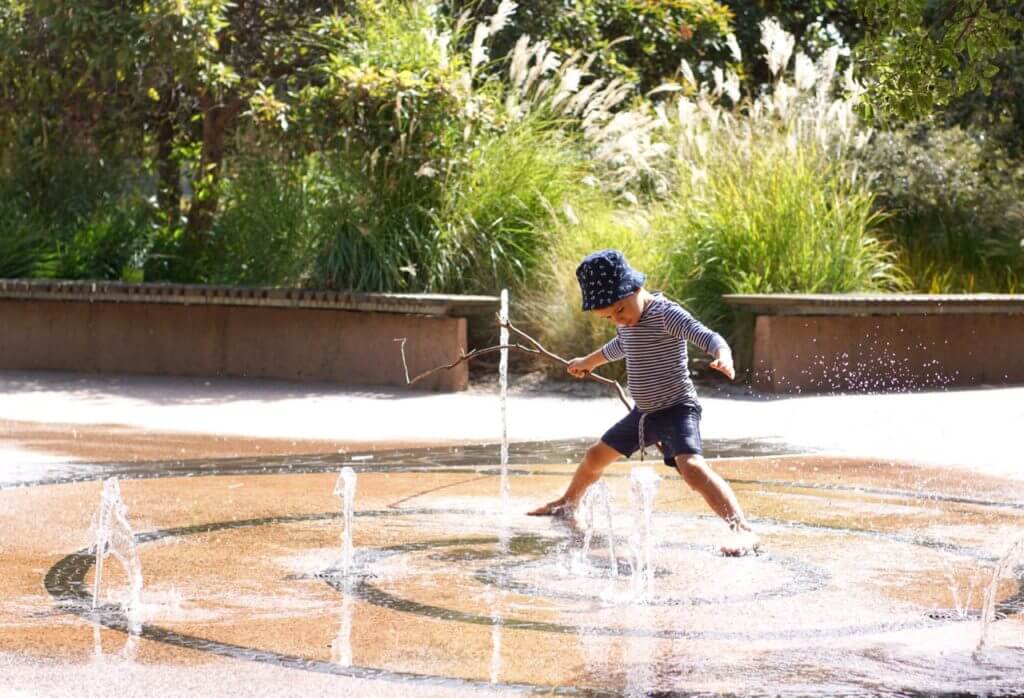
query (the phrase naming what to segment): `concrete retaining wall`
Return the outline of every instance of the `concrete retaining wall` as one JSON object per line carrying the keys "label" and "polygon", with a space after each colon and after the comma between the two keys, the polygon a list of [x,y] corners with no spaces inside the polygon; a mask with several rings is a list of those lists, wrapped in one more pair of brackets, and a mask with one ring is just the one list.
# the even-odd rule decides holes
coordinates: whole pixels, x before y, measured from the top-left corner
{"label": "concrete retaining wall", "polygon": [[849,391],[854,392],[904,390],[966,385],[1024,383],[1024,296],[994,295],[936,296],[811,296],[726,296],[728,302],[756,314],[753,355],[753,385],[757,390],[777,393]]}
{"label": "concrete retaining wall", "polygon": [[[407,338],[406,353],[411,374],[456,360],[467,348],[467,318],[448,316],[452,309],[488,311],[496,307],[496,299],[476,298],[471,309],[465,298],[429,296],[404,296],[343,294],[333,299],[303,291],[303,301],[318,303],[320,307],[303,306],[294,290],[295,303],[285,304],[285,290],[273,289],[278,305],[259,305],[260,289],[250,290],[257,301],[241,305],[222,295],[196,301],[199,287],[160,287],[160,294],[136,294],[129,300],[111,300],[111,296],[153,285],[100,285],[45,282],[0,281],[0,368],[22,370],[38,369],[199,376],[247,376],[366,385],[405,386],[405,375],[397,338]],[[465,389],[468,384],[468,365],[462,364],[454,369],[441,371],[415,384],[417,388],[448,391]],[[424,314],[348,309],[361,303],[407,310],[420,308]],[[60,301],[48,297],[61,294]]]}

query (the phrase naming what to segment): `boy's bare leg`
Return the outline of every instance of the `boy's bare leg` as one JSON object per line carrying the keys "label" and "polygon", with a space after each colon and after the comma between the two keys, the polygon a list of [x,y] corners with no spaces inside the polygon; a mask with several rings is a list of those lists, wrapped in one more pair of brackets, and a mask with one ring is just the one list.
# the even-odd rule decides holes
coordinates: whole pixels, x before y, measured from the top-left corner
{"label": "boy's bare leg", "polygon": [[737,556],[757,551],[759,545],[759,541],[746,519],[732,489],[727,482],[711,469],[701,456],[693,454],[675,456],[676,467],[685,482],[702,496],[713,511],[729,524],[730,528],[743,534],[735,545],[726,545],[721,548],[723,554]]}
{"label": "boy's bare leg", "polygon": [[562,516],[570,515],[588,488],[599,479],[605,468],[614,461],[622,457],[620,453],[604,443],[599,441],[589,448],[583,459],[575,472],[566,492],[563,496],[528,513],[533,516],[543,516],[547,515]]}

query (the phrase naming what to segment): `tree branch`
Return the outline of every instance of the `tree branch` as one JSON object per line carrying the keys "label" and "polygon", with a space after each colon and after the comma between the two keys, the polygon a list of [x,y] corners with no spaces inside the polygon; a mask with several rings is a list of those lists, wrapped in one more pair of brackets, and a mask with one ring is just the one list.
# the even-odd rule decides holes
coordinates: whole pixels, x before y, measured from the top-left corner
{"label": "tree branch", "polygon": [[967,33],[974,25],[984,7],[984,0],[977,7],[973,9],[971,13],[965,18],[966,20],[961,30],[954,41],[953,46],[954,50],[959,48],[960,43]]}
{"label": "tree branch", "polygon": [[946,22],[954,16],[962,4],[962,0],[954,0],[947,5],[939,15],[926,30],[926,35],[936,34],[932,37],[938,41],[942,36],[941,29]]}
{"label": "tree branch", "polygon": [[462,353],[458,359],[451,363],[435,367],[410,378],[405,353],[406,338],[397,338],[393,341],[400,342],[400,346],[407,384],[411,385],[422,379],[439,371],[450,369],[466,361],[507,348],[537,355],[541,352],[519,344],[498,345],[474,350],[468,353]]}
{"label": "tree branch", "polygon": [[[532,347],[522,345],[518,343],[492,346],[474,350],[468,353],[464,353],[454,362],[432,368],[410,378],[405,352],[406,338],[397,338],[393,341],[399,342],[407,384],[410,385],[438,371],[451,369],[464,362],[483,355],[506,349],[521,351],[525,353],[546,357],[563,365],[567,366],[569,361],[549,351],[535,339],[510,323],[503,323],[499,321],[499,326],[504,327],[528,341]],[[620,399],[627,409],[631,411],[632,407],[622,387],[618,382],[589,372],[586,376],[594,381],[614,387]]]}
{"label": "tree branch", "polygon": [[[514,326],[510,322],[503,324],[499,321],[499,326],[503,326],[530,342],[540,353],[549,358],[562,364],[567,366],[570,362],[564,358],[557,355],[544,348],[538,341],[523,331]],[[615,388],[619,398],[629,411],[633,408],[629,402],[621,385],[617,381],[592,373],[586,374],[591,380],[611,386]]]}

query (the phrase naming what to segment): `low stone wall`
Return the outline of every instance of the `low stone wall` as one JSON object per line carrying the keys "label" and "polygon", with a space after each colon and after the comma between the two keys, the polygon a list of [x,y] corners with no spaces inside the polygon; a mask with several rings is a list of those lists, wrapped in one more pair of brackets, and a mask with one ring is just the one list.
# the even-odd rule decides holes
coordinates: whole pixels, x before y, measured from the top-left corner
{"label": "low stone wall", "polygon": [[1024,295],[982,295],[953,296],[906,295],[729,295],[724,298],[732,306],[755,314],[753,357],[753,388],[774,393],[853,391],[871,392],[989,384],[1024,383]]}
{"label": "low stone wall", "polygon": [[[124,283],[0,280],[0,368],[18,370],[60,370],[196,376],[243,376],[367,385],[405,386],[405,374],[397,338],[407,338],[406,354],[411,373],[454,361],[467,347],[467,315],[497,311],[498,298],[483,296],[454,296],[399,294],[360,294],[311,290]],[[421,389],[451,391],[467,388],[468,365],[464,363],[453,369],[436,373],[413,386]]]}

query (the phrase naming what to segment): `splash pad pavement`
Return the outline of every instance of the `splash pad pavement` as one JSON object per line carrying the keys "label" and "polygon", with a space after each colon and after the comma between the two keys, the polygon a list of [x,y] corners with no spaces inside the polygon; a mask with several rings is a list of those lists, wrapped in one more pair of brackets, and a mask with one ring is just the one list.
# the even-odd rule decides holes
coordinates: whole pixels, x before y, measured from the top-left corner
{"label": "splash pad pavement", "polygon": [[[717,437],[706,442],[713,467],[729,479],[766,545],[762,555],[730,560],[716,553],[727,531],[673,472],[660,466],[649,538],[638,545],[634,535],[647,524],[633,497],[630,460],[606,471],[607,499],[572,522],[523,514],[561,493],[589,440],[571,439],[511,444],[507,466],[508,508],[504,509],[498,445],[395,448],[315,455],[204,456],[197,446],[187,458],[44,464],[0,477],[0,559],[5,583],[0,602],[0,693],[27,695],[275,694],[448,695],[480,693],[655,694],[904,694],[950,692],[1015,695],[1024,689],[1024,567],[999,561],[1024,531],[1024,482],[1001,475],[883,458],[794,451],[774,443]],[[132,571],[110,556],[97,586],[93,523],[109,476],[116,476],[144,583],[136,600]],[[978,652],[985,595],[999,566],[984,652]],[[636,549],[646,550],[646,580],[635,583]],[[348,490],[338,471],[347,466],[359,481]]]}
{"label": "splash pad pavement", "polygon": [[[129,608],[129,574],[108,559],[101,596],[94,605],[95,554],[83,542],[103,484],[95,480],[32,483],[0,491],[5,520],[2,685],[28,692],[120,691],[177,693],[184,688],[318,693],[340,687],[386,695],[494,690],[595,693],[964,691],[1012,694],[1024,689],[1024,595],[1019,567],[998,582],[994,622],[984,657],[975,658],[982,598],[999,554],[1024,517],[1024,489],[992,478],[972,478],[970,493],[956,474],[930,471],[923,489],[919,469],[823,456],[735,456],[715,461],[754,516],[768,551],[757,557],[726,559],[716,553],[724,531],[675,477],[661,482],[654,514],[653,582],[650,595],[637,595],[631,577],[628,540],[637,514],[630,504],[628,466],[620,465],[606,476],[613,512],[611,537],[601,515],[585,554],[580,526],[557,520],[527,518],[520,513],[563,487],[581,443],[514,447],[509,473],[512,515],[502,516],[497,488],[500,474],[484,449],[421,449],[315,458],[228,459],[201,470],[167,472],[154,463],[121,467],[121,486],[146,580],[138,608]],[[339,466],[352,466],[360,479],[352,524],[354,555],[348,574],[338,574],[343,515],[333,492]],[[620,553],[613,570],[611,546]]]}

